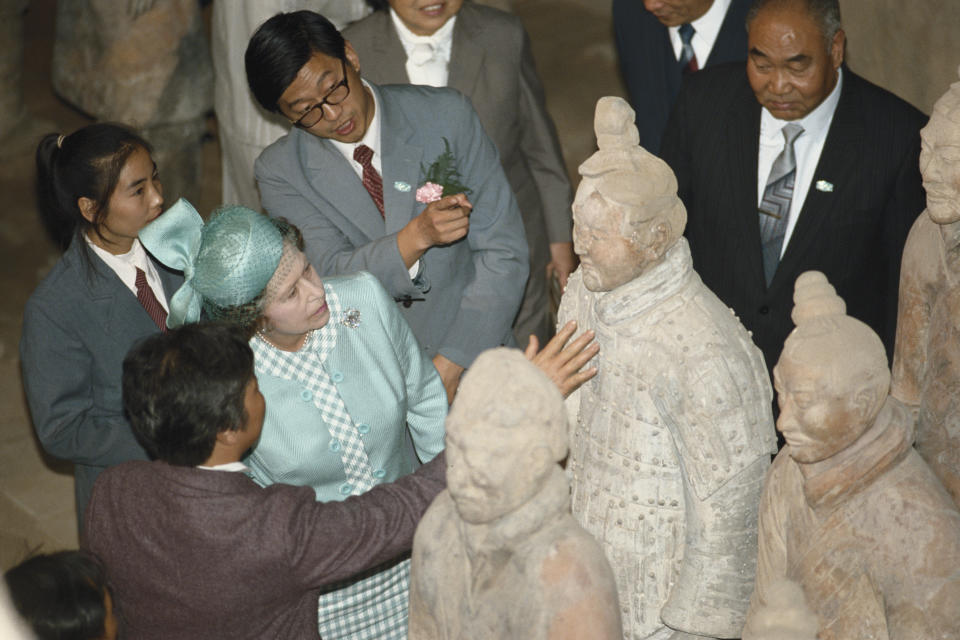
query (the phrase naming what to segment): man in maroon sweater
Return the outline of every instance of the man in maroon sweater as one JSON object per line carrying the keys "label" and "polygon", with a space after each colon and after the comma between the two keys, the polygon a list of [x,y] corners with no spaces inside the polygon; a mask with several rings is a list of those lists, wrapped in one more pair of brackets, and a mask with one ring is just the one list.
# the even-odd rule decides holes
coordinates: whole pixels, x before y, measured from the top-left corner
{"label": "man in maroon sweater", "polygon": [[123,403],[134,431],[156,462],[130,462],[113,467],[99,477],[87,510],[83,546],[102,557],[114,590],[117,609],[124,621],[124,638],[318,638],[316,612],[318,588],[373,567],[410,550],[416,525],[435,495],[445,487],[445,457],[443,453],[411,475],[342,502],[317,503],[312,488],[278,485],[261,488],[242,473],[241,456],[256,442],[262,426],[265,406],[253,372],[253,356],[245,339],[232,330],[214,325],[190,325],[148,339],[130,351],[123,366]]}

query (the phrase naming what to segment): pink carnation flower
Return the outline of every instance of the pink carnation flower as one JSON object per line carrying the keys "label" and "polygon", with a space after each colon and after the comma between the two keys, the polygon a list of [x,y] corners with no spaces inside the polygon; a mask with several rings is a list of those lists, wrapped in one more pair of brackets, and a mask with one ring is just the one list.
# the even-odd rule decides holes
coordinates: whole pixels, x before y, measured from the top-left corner
{"label": "pink carnation flower", "polygon": [[439,200],[443,194],[443,186],[432,182],[426,182],[416,190],[416,201],[422,203],[430,203]]}

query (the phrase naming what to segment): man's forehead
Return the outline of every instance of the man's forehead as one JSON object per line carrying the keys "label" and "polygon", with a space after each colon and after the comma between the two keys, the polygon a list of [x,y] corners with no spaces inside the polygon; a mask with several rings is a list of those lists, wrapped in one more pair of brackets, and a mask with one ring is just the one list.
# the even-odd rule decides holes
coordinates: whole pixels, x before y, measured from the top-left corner
{"label": "man's forehead", "polygon": [[280,96],[280,100],[292,104],[304,98],[301,94],[315,89],[317,84],[326,76],[337,73],[341,64],[340,60],[319,52],[314,52],[311,57],[299,70],[293,81]]}
{"label": "man's forehead", "polygon": [[[764,44],[775,43],[780,49],[796,50],[798,55],[805,46],[825,46],[821,30],[817,22],[802,2],[785,5],[773,5],[761,9],[750,24],[748,30],[748,44],[752,52],[759,47],[762,53],[771,53],[763,50]],[[809,38],[799,37],[805,35],[813,38]]]}

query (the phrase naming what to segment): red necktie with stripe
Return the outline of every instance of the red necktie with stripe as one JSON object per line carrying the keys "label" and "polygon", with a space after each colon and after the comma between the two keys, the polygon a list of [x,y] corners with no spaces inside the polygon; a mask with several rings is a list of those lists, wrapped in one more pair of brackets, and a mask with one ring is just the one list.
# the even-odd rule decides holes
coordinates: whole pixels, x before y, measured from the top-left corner
{"label": "red necktie with stripe", "polygon": [[167,331],[165,323],[167,317],[167,313],[154,294],[146,280],[145,273],[141,268],[137,267],[135,284],[137,289],[137,299],[145,309],[155,323],[163,332]]}
{"label": "red necktie with stripe", "polygon": [[367,146],[360,144],[354,150],[353,158],[363,167],[362,181],[363,185],[369,193],[381,215],[385,219],[384,209],[382,177],[380,175],[372,164],[373,150]]}
{"label": "red necktie with stripe", "polygon": [[353,159],[360,163],[363,168],[363,185],[366,189],[380,213],[380,217],[385,219],[383,212],[383,180],[377,170],[373,165],[373,149],[364,144],[360,144],[353,151]]}

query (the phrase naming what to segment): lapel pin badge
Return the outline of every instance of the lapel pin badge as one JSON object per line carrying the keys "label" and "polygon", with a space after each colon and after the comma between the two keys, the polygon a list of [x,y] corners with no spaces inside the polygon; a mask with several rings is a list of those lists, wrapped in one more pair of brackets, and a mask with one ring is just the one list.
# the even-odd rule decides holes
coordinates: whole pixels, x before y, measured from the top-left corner
{"label": "lapel pin badge", "polygon": [[359,310],[355,308],[348,308],[345,313],[343,318],[341,320],[341,324],[349,328],[356,329],[360,324],[361,314]]}
{"label": "lapel pin badge", "polygon": [[405,193],[411,191],[411,186],[409,183],[402,181],[395,181],[393,186],[395,190]]}
{"label": "lapel pin badge", "polygon": [[815,186],[818,191],[825,192],[829,193],[834,191],[834,186],[831,182],[824,180],[818,180]]}

